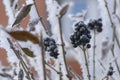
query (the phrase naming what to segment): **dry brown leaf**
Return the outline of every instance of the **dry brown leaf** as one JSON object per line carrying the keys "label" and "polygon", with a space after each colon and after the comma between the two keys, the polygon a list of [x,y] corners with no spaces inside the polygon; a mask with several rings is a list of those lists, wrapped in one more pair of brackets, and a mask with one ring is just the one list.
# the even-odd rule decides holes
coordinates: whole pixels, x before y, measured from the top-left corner
{"label": "dry brown leaf", "polygon": [[30,11],[31,7],[33,4],[30,4],[25,6],[21,9],[20,9],[19,13],[18,13],[14,22],[12,25],[12,27],[17,24],[21,22],[21,20],[27,16]]}
{"label": "dry brown leaf", "polygon": [[31,57],[35,57],[35,56],[31,50],[27,48],[22,48],[22,49],[27,56]]}
{"label": "dry brown leaf", "polygon": [[39,40],[38,37],[26,31],[15,31],[11,32],[8,32],[8,34],[9,34],[14,38],[17,40],[24,41],[30,40],[32,42],[36,44],[39,44]]}
{"label": "dry brown leaf", "polygon": [[69,7],[69,5],[67,4],[61,9],[60,14],[61,18],[67,11]]}

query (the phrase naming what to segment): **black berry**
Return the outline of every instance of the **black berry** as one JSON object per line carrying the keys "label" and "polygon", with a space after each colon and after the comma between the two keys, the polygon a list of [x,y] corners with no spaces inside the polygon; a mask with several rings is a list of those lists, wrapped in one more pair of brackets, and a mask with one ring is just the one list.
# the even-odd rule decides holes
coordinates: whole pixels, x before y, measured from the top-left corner
{"label": "black berry", "polygon": [[97,28],[98,33],[99,32],[102,32],[103,29],[101,28]]}
{"label": "black berry", "polygon": [[87,44],[87,48],[91,48],[91,45],[89,44]]}
{"label": "black berry", "polygon": [[48,38],[48,37],[44,39],[44,46],[46,51],[48,51],[51,57],[57,58],[59,54],[58,51],[56,43],[54,39],[50,38]]}
{"label": "black berry", "polygon": [[[87,26],[83,21],[81,21],[75,24],[75,31],[74,32],[70,37],[71,42],[74,48],[76,48],[78,46],[83,46],[83,47],[87,45],[90,41],[91,38],[90,31]],[[94,24],[89,24],[89,26],[91,26]],[[94,27],[95,26],[93,26],[93,27]]]}

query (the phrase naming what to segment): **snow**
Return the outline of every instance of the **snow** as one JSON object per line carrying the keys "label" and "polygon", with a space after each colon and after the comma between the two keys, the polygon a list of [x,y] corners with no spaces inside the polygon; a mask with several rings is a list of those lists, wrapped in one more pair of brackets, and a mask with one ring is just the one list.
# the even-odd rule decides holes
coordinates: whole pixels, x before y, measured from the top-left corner
{"label": "snow", "polygon": [[[62,25],[62,31],[63,31],[62,35],[64,43],[65,43],[66,59],[73,59],[77,60],[81,67],[83,72],[82,76],[84,80],[88,80],[87,73],[83,51],[78,47],[74,49],[71,44],[69,38],[73,31],[74,31],[73,26],[76,22],[81,21],[85,21],[86,25],[92,18],[92,20],[100,18],[102,18],[103,27],[103,31],[100,33],[96,33],[96,42],[95,63],[95,67],[96,67],[95,71],[96,80],[101,80],[106,76],[111,63],[115,71],[115,73],[111,76],[116,80],[120,79],[120,75],[116,66],[116,61],[119,67],[120,65],[120,53],[119,55],[120,50],[119,46],[116,40],[113,42],[113,37],[115,36],[113,33],[113,29],[115,25],[115,32],[119,42],[120,44],[120,26],[119,28],[120,22],[120,14],[119,16],[120,10],[120,4],[119,0],[116,0],[116,13],[113,14],[115,3],[114,5],[114,0],[105,0],[108,4],[108,9],[106,8],[104,0],[92,0],[87,2],[87,8],[84,10],[73,15],[70,11],[75,5],[74,1],[73,1],[69,3],[65,3],[71,5],[68,11],[63,17],[61,21],[62,22],[61,26],[59,22],[60,15],[59,13],[65,4],[61,5],[58,4],[56,0],[47,0],[45,1],[46,5],[46,10],[48,14],[47,20],[49,21],[51,28],[52,35],[47,35],[43,25],[42,25],[41,21],[41,17],[37,12],[35,5],[32,6],[29,14],[30,18],[29,22],[27,26],[26,30],[33,34],[38,36],[41,42],[41,34],[43,38],[43,39],[47,37],[52,37],[57,42],[59,50],[60,56],[59,54],[58,59],[54,59],[52,58],[55,62],[53,67],[58,71],[60,71],[60,63],[61,65],[61,71],[63,75],[63,77],[62,75],[63,80],[68,80],[67,75],[66,77],[67,71],[65,67],[65,64],[63,56],[62,45],[61,47],[62,42],[60,38],[60,28]],[[24,59],[26,63],[28,59],[29,64],[27,64],[30,68],[33,67],[37,73],[36,79],[39,80],[44,80],[43,71],[44,73],[42,59],[42,55],[41,53],[42,49],[40,44],[33,44],[31,41],[23,42],[18,41],[14,44],[18,45],[18,43],[23,47],[28,48],[32,51],[33,51],[36,57],[32,58],[28,56],[25,56],[23,51],[21,50]],[[13,51],[10,47],[10,45],[7,40],[7,38],[11,38],[6,31],[6,29],[1,26],[0,29],[0,47],[4,48],[7,52],[7,59],[11,66],[13,67],[9,73],[13,74],[13,70],[15,69],[17,73],[18,73],[21,67],[20,65],[15,66],[14,63],[15,63],[19,64],[19,60],[16,56]],[[8,17],[8,22],[7,29],[12,27],[10,25],[12,24],[15,17],[15,14],[20,11],[15,11],[13,7],[10,6],[10,0],[3,0],[3,4],[5,5],[6,14]],[[91,77],[91,80],[93,80],[93,56],[94,36],[94,32],[91,31],[92,38],[90,42],[92,46],[90,50],[89,48],[86,52],[87,53],[88,65]],[[59,75],[53,70],[47,66],[45,67],[51,71],[51,72],[50,76],[52,80],[57,80],[59,79]],[[46,62],[50,60],[51,58],[50,56],[46,51],[45,56],[45,60]],[[26,4],[33,4],[35,0],[26,0]],[[30,27],[34,27],[36,29],[32,31],[30,31]],[[113,44],[114,46],[114,57],[111,50],[113,49]],[[14,6],[20,1],[18,0],[14,2]],[[0,72],[2,72],[1,70],[3,67],[1,63],[0,66]],[[14,79],[17,80],[18,76],[14,76]],[[23,30],[22,28],[18,28],[15,30]],[[110,11],[110,15],[109,17],[108,10]],[[111,24],[110,16],[112,20]],[[113,22],[114,26],[112,26]],[[3,80],[1,76],[0,79],[2,79]],[[3,79],[6,80],[8,79]]]}

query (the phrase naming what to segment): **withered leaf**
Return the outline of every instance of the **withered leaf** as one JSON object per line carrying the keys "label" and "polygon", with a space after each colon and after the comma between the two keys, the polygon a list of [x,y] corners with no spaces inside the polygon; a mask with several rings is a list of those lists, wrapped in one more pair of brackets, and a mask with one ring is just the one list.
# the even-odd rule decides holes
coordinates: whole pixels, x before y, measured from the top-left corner
{"label": "withered leaf", "polygon": [[31,50],[27,48],[22,48],[22,49],[27,56],[31,57],[35,57],[35,56]]}
{"label": "withered leaf", "polygon": [[28,4],[30,5],[27,5],[20,9],[20,10],[16,17],[14,23],[13,21],[12,27],[17,24],[21,22],[21,20],[27,16],[30,11],[31,7],[33,4]]}
{"label": "withered leaf", "polygon": [[67,3],[60,11],[60,16],[62,17],[67,11],[69,7],[69,5]]}
{"label": "withered leaf", "polygon": [[13,32],[8,32],[8,34],[9,34],[14,38],[17,40],[24,41],[30,40],[32,42],[36,44],[39,44],[39,40],[38,37],[26,31],[11,31]]}

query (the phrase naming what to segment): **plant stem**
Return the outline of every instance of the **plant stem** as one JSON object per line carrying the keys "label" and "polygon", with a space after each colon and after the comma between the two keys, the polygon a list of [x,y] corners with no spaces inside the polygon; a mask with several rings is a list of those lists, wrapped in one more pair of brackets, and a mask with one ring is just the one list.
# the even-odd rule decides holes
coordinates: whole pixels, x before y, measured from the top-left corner
{"label": "plant stem", "polygon": [[115,15],[116,11],[116,6],[117,8],[116,0],[114,0],[114,9],[113,7],[114,10],[113,12]]}
{"label": "plant stem", "polygon": [[70,65],[68,65],[69,70],[78,77],[79,80],[82,80],[82,78],[74,71]]}
{"label": "plant stem", "polygon": [[43,66],[42,64],[43,67],[43,70],[44,80],[46,80],[46,70],[45,63],[44,59],[45,61],[44,54],[45,56],[45,52],[44,49],[45,51],[44,47],[42,33],[41,35],[40,38],[41,36],[41,41],[40,46],[41,44],[41,51],[42,49],[41,53],[42,59],[41,58],[42,62]]}
{"label": "plant stem", "polygon": [[95,80],[96,76],[95,75],[96,66],[95,68],[95,58],[96,46],[96,33],[94,29],[94,40],[93,45],[94,43],[93,50],[93,80]]}
{"label": "plant stem", "polygon": [[102,61],[101,63],[98,59],[98,61],[103,69],[106,70],[106,69],[102,63]]}
{"label": "plant stem", "polygon": [[[20,61],[23,68],[26,74],[26,77],[30,80],[34,80],[33,76],[31,75],[29,69],[22,58],[20,54],[21,54],[20,51],[15,49],[13,44],[12,43],[8,37],[7,39],[10,44],[11,48],[14,52],[17,57]],[[19,48],[21,48],[20,45]]]}
{"label": "plant stem", "polygon": [[[111,25],[113,29],[113,42],[115,42],[114,38],[115,39],[116,39],[117,44],[120,50],[120,47],[119,44],[120,46],[119,42],[116,32],[115,33],[116,27],[112,20],[108,6],[106,1],[104,0],[106,9],[107,9],[108,14],[111,24]],[[120,71],[119,66],[116,60],[115,61],[115,65],[116,63],[117,70],[120,76]],[[111,50],[113,57],[115,57],[114,48],[114,43],[111,49]]]}
{"label": "plant stem", "polygon": [[45,64],[55,71],[58,75],[59,74],[61,73],[58,71],[50,65],[49,64],[45,62]]}
{"label": "plant stem", "polygon": [[62,52],[62,54],[63,58],[66,71],[67,71],[67,75],[66,76],[70,79],[68,80],[72,80],[71,79],[67,66],[66,57],[65,59],[65,54],[64,43],[63,38],[62,29],[61,18],[63,17],[58,17],[59,26],[60,38],[62,46],[61,44]]}
{"label": "plant stem", "polygon": [[37,8],[37,6],[35,0],[33,0],[34,2],[34,4],[36,11],[37,14],[40,19],[40,21],[47,34],[50,36],[52,34],[48,28],[47,29],[47,25],[46,27],[42,19],[42,18],[39,14],[39,12]]}
{"label": "plant stem", "polygon": [[[84,55],[85,63],[86,68],[88,76],[87,74],[88,78],[88,80],[91,80],[90,76],[91,77],[90,75],[88,63],[86,52],[86,50],[83,46],[82,50]],[[79,45],[79,47],[80,47],[80,46]]]}
{"label": "plant stem", "polygon": [[[62,77],[64,75],[60,74],[59,77],[60,75],[60,79],[58,80],[63,80]],[[59,69],[61,73],[61,63],[59,63]]]}

